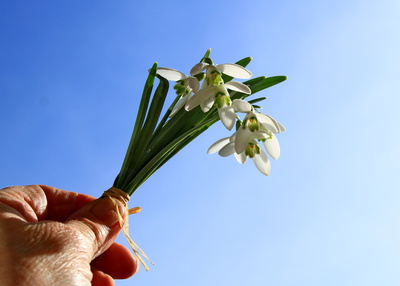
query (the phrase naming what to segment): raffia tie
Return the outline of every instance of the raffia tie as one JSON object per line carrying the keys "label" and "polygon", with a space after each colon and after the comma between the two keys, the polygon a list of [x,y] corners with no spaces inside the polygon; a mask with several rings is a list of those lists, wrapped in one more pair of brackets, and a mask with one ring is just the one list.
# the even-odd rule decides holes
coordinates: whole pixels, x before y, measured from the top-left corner
{"label": "raffia tie", "polygon": [[[144,259],[148,260],[152,264],[153,264],[144,252],[131,238],[129,232],[129,215],[140,212],[142,208],[136,207],[129,209],[128,206],[128,202],[130,198],[128,194],[121,190],[114,187],[112,187],[103,193],[102,197],[109,197],[115,205],[117,214],[118,215],[119,223],[123,231],[123,233],[134,254],[144,267],[147,272],[150,268],[147,265]],[[126,210],[127,215],[125,221],[120,212],[118,206],[118,201],[122,202]]]}

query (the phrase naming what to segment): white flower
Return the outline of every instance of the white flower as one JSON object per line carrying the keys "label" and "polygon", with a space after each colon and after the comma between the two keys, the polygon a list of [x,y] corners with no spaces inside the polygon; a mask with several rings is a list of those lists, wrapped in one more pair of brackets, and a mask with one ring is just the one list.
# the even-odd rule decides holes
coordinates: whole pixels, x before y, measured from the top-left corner
{"label": "white flower", "polygon": [[275,133],[285,132],[286,130],[284,126],[270,116],[265,114],[259,113],[254,112],[254,109],[250,103],[244,100],[237,99],[233,101],[233,107],[237,112],[247,113],[246,117],[244,118],[244,122],[250,125],[245,127],[248,127],[255,130],[262,129],[266,129],[271,131]]}
{"label": "white flower", "polygon": [[227,75],[245,78],[251,77],[251,72],[241,66],[234,64],[213,65],[206,63],[199,63],[192,68],[191,73],[192,76],[200,73],[206,68],[206,75],[201,90],[195,93],[187,102],[185,108],[189,111],[199,105],[204,112],[208,112],[214,104],[218,108],[218,112],[221,120],[225,127],[230,130],[234,127],[236,115],[234,110],[231,106],[232,101],[231,100],[227,89],[247,94],[251,94],[250,88],[242,83],[233,81],[226,83],[225,84],[222,78],[222,72],[226,73]]}
{"label": "white flower", "polygon": [[[274,133],[278,133],[283,132],[286,130],[284,126],[268,115],[260,113],[256,113],[250,103],[243,100],[237,100],[239,101],[234,101],[233,106],[237,111],[247,113],[243,121],[242,126],[238,129],[236,138],[235,143],[235,151],[240,154],[247,148],[248,143],[252,138],[256,138],[262,140],[266,149],[268,153],[273,159],[277,159],[280,154],[280,147],[277,139]],[[268,134],[263,138],[257,138],[260,137],[254,134],[257,132],[263,134]]]}
{"label": "white flower", "polygon": [[210,86],[200,90],[193,95],[187,103],[185,108],[189,111],[199,105],[200,105],[203,111],[207,113],[214,103],[215,99],[220,96],[225,96],[229,97],[229,94],[227,90],[228,89],[248,94],[252,93],[249,87],[241,83],[237,82],[231,82],[226,83],[214,86]]}
{"label": "white flower", "polygon": [[[254,138],[252,138],[248,141],[247,146],[243,152],[239,153],[235,152],[235,140],[237,137],[237,132],[230,137],[227,137],[219,140],[210,146],[207,153],[211,154],[219,151],[218,154],[224,157],[234,154],[237,161],[242,164],[246,163],[248,156],[252,159],[255,165],[260,172],[266,175],[270,175],[270,162],[267,155],[265,153],[260,147]],[[263,138],[266,136],[262,133],[265,131],[261,131],[258,133],[254,133],[254,135]]]}
{"label": "white flower", "polygon": [[171,112],[170,117],[171,117],[184,106],[193,92],[197,92],[199,89],[199,82],[197,78],[188,76],[176,70],[168,68],[161,68],[163,67],[157,69],[157,74],[158,74],[168,80],[177,81],[174,87],[176,94],[180,97],[176,104]]}
{"label": "white flower", "polygon": [[[251,78],[252,74],[250,71],[243,67],[239,65],[230,63],[226,64],[215,65],[207,63],[202,62],[197,64],[191,69],[190,73],[193,77],[194,76],[200,73],[206,69],[206,75],[209,76],[213,73],[212,72],[216,70],[227,75],[232,77],[244,79],[248,79]],[[208,84],[211,85],[211,83]]]}
{"label": "white flower", "polygon": [[258,142],[262,142],[266,151],[271,158],[278,159],[280,155],[280,148],[279,143],[274,133],[279,133],[285,131],[285,128],[281,124],[271,117],[267,115],[255,112],[253,106],[247,101],[239,99],[235,99],[230,106],[234,111],[238,112],[247,113],[241,125],[235,133],[230,137],[224,138],[216,142],[209,148],[208,153],[210,154],[218,151],[219,155],[225,157],[233,154],[239,163],[244,164],[249,156],[252,159],[259,171],[268,176],[270,172],[270,162],[267,155],[261,148]]}
{"label": "white flower", "polygon": [[251,92],[250,88],[247,86],[238,82],[228,82],[228,83],[212,86],[207,87],[197,92],[191,97],[190,97],[186,103],[185,109],[189,111],[198,106],[199,104],[203,112],[208,112],[214,104],[218,109],[219,115],[222,122],[227,129],[230,130],[233,128],[235,121],[235,112],[231,105],[232,102],[229,95],[228,88],[232,90],[248,94],[252,93]]}

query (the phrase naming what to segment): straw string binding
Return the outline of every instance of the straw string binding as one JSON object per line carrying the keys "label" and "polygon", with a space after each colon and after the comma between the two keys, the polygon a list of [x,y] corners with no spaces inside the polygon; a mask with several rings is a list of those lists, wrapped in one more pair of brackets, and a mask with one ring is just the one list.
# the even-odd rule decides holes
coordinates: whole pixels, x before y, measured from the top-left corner
{"label": "straw string binding", "polygon": [[[145,259],[154,265],[147,256],[141,248],[134,242],[130,236],[129,231],[129,218],[128,220],[129,215],[140,212],[142,208],[136,207],[129,209],[128,206],[128,202],[130,198],[128,194],[121,190],[112,186],[111,188],[107,190],[103,193],[102,197],[109,197],[115,205],[117,213],[119,219],[119,223],[123,231],[123,233],[134,254],[144,267],[146,271],[150,270],[146,263],[144,259]],[[120,213],[117,204],[118,204],[117,200],[123,203],[126,210],[127,215],[125,221]]]}

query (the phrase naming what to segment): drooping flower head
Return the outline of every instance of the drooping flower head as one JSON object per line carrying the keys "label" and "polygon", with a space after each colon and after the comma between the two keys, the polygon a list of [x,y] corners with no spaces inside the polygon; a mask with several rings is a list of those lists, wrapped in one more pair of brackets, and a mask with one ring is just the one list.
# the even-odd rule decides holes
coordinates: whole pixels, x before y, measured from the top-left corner
{"label": "drooping flower head", "polygon": [[[237,131],[237,139],[235,145],[235,149],[237,153],[242,153],[247,147],[248,143],[252,138],[256,138],[262,141],[268,153],[272,158],[277,159],[280,154],[280,149],[279,144],[275,135],[274,134],[286,131],[285,130],[285,127],[270,116],[265,114],[260,113],[255,111],[251,104],[243,100],[239,101],[235,101],[233,104],[237,111],[247,113],[240,127]],[[264,133],[263,138],[259,138],[254,134],[260,134],[260,131],[263,135]]]}
{"label": "drooping flower head", "polygon": [[168,68],[164,68],[160,67],[161,68],[157,68],[157,73],[168,80],[175,81],[174,89],[177,95],[180,96],[179,99],[172,110],[170,116],[171,117],[184,106],[193,92],[197,92],[199,89],[199,80],[195,77],[188,76],[176,70]]}
{"label": "drooping flower head", "polygon": [[[269,176],[270,172],[270,162],[267,155],[265,153],[254,138],[249,139],[243,152],[237,153],[235,149],[235,142],[237,138],[237,132],[230,137],[227,137],[219,140],[210,146],[207,153],[211,154],[218,151],[218,154],[223,157],[226,157],[233,154],[239,163],[244,164],[247,160],[247,158],[251,158],[259,171],[265,175]],[[265,134],[253,134],[259,138],[265,137]]]}
{"label": "drooping flower head", "polygon": [[209,153],[216,153],[219,149],[219,155],[224,157],[234,154],[238,162],[242,164],[246,162],[247,158],[251,158],[254,162],[257,168],[265,175],[269,175],[270,171],[270,162],[267,155],[260,146],[259,143],[261,141],[266,151],[271,158],[276,159],[280,156],[280,148],[279,143],[274,133],[279,133],[285,131],[284,127],[270,116],[256,112],[252,105],[245,100],[235,99],[232,103],[232,107],[236,112],[247,113],[244,119],[239,125],[236,132],[230,137],[224,138],[214,143],[208,150]]}
{"label": "drooping flower head", "polygon": [[213,105],[217,107],[220,118],[225,127],[230,130],[234,127],[236,114],[231,106],[232,103],[228,89],[246,94],[251,94],[250,88],[246,85],[239,82],[232,81],[224,83],[222,76],[224,74],[234,77],[246,79],[251,77],[252,73],[243,67],[236,64],[228,64],[214,65],[208,57],[205,62],[198,63],[191,69],[190,74],[193,76],[200,74],[206,69],[205,76],[201,89],[192,96],[187,102],[185,107],[188,112],[199,105],[204,112],[208,112]]}

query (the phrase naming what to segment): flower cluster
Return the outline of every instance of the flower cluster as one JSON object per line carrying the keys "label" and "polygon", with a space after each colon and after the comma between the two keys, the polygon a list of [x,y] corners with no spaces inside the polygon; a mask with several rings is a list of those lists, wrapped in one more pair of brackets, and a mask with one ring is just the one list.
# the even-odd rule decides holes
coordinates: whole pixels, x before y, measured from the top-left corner
{"label": "flower cluster", "polygon": [[[275,134],[286,131],[283,126],[270,116],[259,112],[253,102],[244,100],[247,96],[251,95],[252,91],[249,86],[240,82],[228,80],[232,78],[247,79],[251,78],[252,73],[241,65],[231,63],[216,65],[208,56],[190,70],[190,76],[170,68],[157,68],[157,74],[166,79],[177,82],[174,87],[178,98],[169,117],[174,116],[183,106],[187,112],[199,106],[204,113],[208,112],[214,107],[218,110],[218,114],[221,121],[228,130],[232,130],[236,122],[236,131],[232,136],[221,139],[214,143],[208,150],[209,154],[217,152],[224,157],[233,154],[239,163],[244,164],[248,157],[252,159],[259,171],[266,175],[270,174],[270,163],[267,155],[276,160],[280,154],[280,147]],[[244,118],[240,119],[237,113],[245,113]],[[264,146],[266,154],[260,146],[260,142]],[[236,98],[232,99],[233,92]]]}

